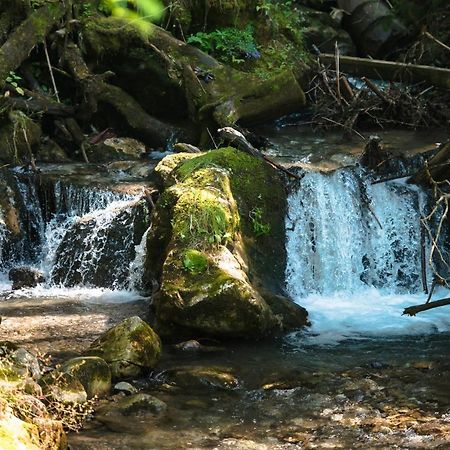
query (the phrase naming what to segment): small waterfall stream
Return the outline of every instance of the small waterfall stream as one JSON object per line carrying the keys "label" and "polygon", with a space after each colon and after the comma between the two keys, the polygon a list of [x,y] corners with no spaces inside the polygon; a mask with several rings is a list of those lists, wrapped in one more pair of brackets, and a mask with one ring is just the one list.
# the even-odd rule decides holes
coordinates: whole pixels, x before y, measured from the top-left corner
{"label": "small waterfall stream", "polygon": [[440,329],[449,329],[450,321],[444,311],[437,310],[421,317],[401,317],[403,306],[423,302],[425,298],[421,292],[420,217],[426,209],[426,196],[417,188],[401,182],[371,184],[355,169],[342,169],[331,174],[307,173],[291,193],[288,200],[288,216],[286,221],[287,239],[287,256],[286,283],[290,295],[310,312],[313,324],[312,331],[325,341],[373,334],[377,335],[430,332]]}
{"label": "small waterfall stream", "polygon": [[[3,216],[0,217],[0,277],[3,290],[8,289],[7,274],[10,267],[24,265],[38,268],[44,272],[47,281],[46,288],[106,288],[110,290],[133,290],[140,282],[134,259],[138,257],[142,260],[142,249],[145,244],[143,237],[149,226],[149,212],[143,189],[117,190],[112,187],[77,184],[61,180],[47,182],[44,188],[29,175],[17,174],[14,178],[16,184],[14,188],[20,211],[20,228],[25,231],[21,242],[12,242],[13,249],[9,255],[4,252],[9,238]],[[44,203],[51,206],[49,211],[44,210]],[[46,201],[43,200],[41,191],[45,191]]]}

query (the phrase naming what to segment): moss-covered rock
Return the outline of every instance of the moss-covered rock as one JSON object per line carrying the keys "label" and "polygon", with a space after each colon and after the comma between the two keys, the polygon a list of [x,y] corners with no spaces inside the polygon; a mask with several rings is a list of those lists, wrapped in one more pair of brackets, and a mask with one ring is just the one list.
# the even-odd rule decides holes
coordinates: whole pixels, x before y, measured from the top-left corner
{"label": "moss-covered rock", "polygon": [[[176,332],[192,336],[199,334],[233,338],[237,337],[260,338],[280,328],[283,315],[274,313],[258,290],[261,286],[277,291],[277,286],[282,284],[284,269],[284,212],[286,200],[283,185],[278,173],[263,161],[230,147],[211,151],[182,161],[179,155],[167,157],[161,162],[167,180],[173,183],[159,199],[152,231],[149,235],[146,269],[147,279],[160,279],[160,289],[153,299],[159,330],[165,334]],[[174,167],[171,172],[166,172],[168,167]]]}
{"label": "moss-covered rock", "polygon": [[103,358],[110,367],[112,376],[114,379],[127,377],[140,376],[144,374],[156,365],[161,354],[161,342],[158,336],[147,323],[138,317],[134,316],[125,320],[109,330],[92,343],[88,353]]}
{"label": "moss-covered rock", "polygon": [[83,386],[89,399],[95,396],[100,397],[108,395],[111,389],[111,371],[106,361],[98,357],[90,356],[92,357],[81,357],[73,358],[67,361],[62,365],[61,370],[62,372],[67,373],[77,378]]}

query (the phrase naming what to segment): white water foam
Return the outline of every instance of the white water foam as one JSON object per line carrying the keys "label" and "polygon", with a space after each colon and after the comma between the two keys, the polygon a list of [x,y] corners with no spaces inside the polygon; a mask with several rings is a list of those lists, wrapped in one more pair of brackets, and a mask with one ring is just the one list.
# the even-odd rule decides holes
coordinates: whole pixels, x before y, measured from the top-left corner
{"label": "white water foam", "polygon": [[[288,216],[286,221],[287,239],[287,259],[286,282],[288,291],[295,301],[308,310],[312,324],[310,334],[316,342],[329,343],[348,338],[426,333],[450,330],[450,316],[445,307],[420,314],[416,317],[402,316],[404,307],[425,302],[426,296],[421,293],[420,264],[420,210],[424,202],[423,196],[417,189],[403,184],[387,183],[372,185],[364,182],[356,173],[349,170],[342,170],[330,175],[307,173],[288,200]],[[440,298],[436,293],[434,298]]]}

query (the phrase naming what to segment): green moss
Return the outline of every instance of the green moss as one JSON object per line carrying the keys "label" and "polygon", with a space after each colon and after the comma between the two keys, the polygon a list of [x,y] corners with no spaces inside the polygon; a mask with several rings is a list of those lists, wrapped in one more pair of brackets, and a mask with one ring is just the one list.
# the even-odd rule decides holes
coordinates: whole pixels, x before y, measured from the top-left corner
{"label": "green moss", "polygon": [[[229,177],[232,194],[236,199],[241,220],[248,234],[252,234],[254,227],[254,221],[251,217],[251,212],[258,208],[262,211],[267,211],[272,202],[284,197],[282,184],[272,182],[278,176],[264,161],[231,147],[227,147],[211,151],[183,163],[176,170],[178,176],[183,182],[190,178],[195,180],[205,172],[199,170],[209,167],[216,167],[229,172]],[[268,227],[274,228],[268,216]]]}
{"label": "green moss", "polygon": [[194,249],[189,249],[184,252],[183,264],[186,270],[194,274],[202,273],[206,271],[208,267],[208,260],[205,254]]}

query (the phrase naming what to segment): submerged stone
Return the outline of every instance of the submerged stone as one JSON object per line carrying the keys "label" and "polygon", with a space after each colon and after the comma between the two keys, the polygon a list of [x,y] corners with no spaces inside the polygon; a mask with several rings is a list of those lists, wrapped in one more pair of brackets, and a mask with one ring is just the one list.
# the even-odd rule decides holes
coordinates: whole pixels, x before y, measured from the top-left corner
{"label": "submerged stone", "polygon": [[127,319],[109,330],[96,340],[92,344],[88,352],[89,354],[98,356],[104,359],[110,367],[113,378],[137,377],[143,375],[156,365],[161,355],[161,342],[159,337],[148,324],[138,317],[134,316]]}
{"label": "submerged stone", "polygon": [[169,381],[180,387],[189,388],[203,388],[207,387],[211,388],[231,390],[237,389],[241,387],[241,382],[229,369],[217,367],[187,366],[169,370],[166,375],[168,380]]}
{"label": "submerged stone", "polygon": [[88,398],[105,396],[109,394],[111,387],[111,372],[107,363],[101,358],[93,356],[89,357],[79,357],[70,359],[64,363],[61,369],[62,372],[67,373],[77,378],[85,388]]}

